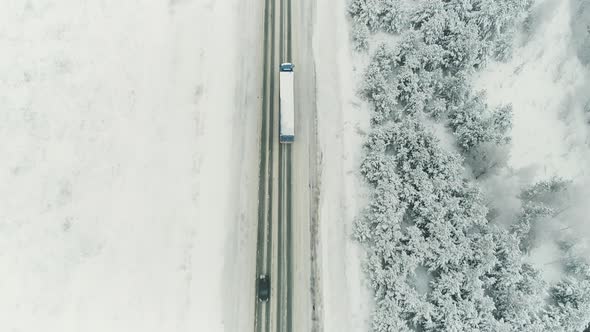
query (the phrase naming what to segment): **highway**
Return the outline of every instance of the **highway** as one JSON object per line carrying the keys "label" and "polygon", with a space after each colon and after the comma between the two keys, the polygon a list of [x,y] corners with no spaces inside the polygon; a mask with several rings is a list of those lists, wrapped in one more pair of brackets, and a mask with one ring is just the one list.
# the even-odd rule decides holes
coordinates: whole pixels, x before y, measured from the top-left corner
{"label": "highway", "polygon": [[[314,201],[312,194],[315,185],[310,176],[314,169],[315,153],[315,117],[311,116],[316,110],[308,104],[315,102],[315,98],[305,98],[306,102],[300,102],[301,97],[313,90],[310,70],[303,66],[299,66],[297,57],[304,58],[298,53],[294,54],[294,42],[302,39],[293,39],[293,10],[291,0],[264,0],[264,14],[262,112],[258,206],[258,221],[256,263],[256,275],[267,274],[271,281],[270,300],[262,302],[255,298],[255,310],[254,331],[310,331],[312,311],[310,284],[310,226],[312,221]],[[289,62],[295,63],[295,142],[291,144],[280,144],[278,138],[279,102],[279,64]]]}
{"label": "highway", "polygon": [[288,240],[286,240],[287,226],[284,222],[290,219],[288,205],[290,186],[285,183],[291,170],[288,164],[290,152],[279,143],[278,138],[279,103],[278,96],[278,67],[281,62],[286,62],[286,52],[289,42],[285,40],[286,33],[284,9],[284,0],[265,0],[264,11],[264,20],[262,108],[262,121],[261,130],[258,216],[258,232],[256,262],[256,275],[266,274],[270,277],[271,285],[270,300],[261,303],[255,295],[255,322],[254,331],[291,331],[289,308],[288,270],[285,263],[289,262],[287,255]]}

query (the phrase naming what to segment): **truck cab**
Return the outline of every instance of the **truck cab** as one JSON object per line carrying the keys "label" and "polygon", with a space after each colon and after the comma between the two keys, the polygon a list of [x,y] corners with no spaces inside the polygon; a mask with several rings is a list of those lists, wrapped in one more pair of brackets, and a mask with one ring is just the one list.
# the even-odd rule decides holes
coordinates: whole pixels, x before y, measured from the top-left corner
{"label": "truck cab", "polygon": [[295,66],[291,63],[282,63],[280,66],[280,71],[283,72],[292,72],[294,67]]}

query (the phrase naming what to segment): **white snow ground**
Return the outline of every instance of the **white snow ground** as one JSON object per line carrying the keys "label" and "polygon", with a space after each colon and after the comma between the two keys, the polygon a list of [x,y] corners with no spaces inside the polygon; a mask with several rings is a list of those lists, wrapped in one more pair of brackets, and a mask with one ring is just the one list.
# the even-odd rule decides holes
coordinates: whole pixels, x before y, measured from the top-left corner
{"label": "white snow ground", "polygon": [[323,303],[323,331],[370,331],[371,294],[364,283],[364,274],[361,269],[362,249],[359,244],[352,239],[352,224],[366,201],[366,195],[359,173],[361,157],[361,147],[364,140],[363,133],[368,127],[368,112],[361,109],[363,104],[356,96],[355,92],[359,78],[353,73],[355,69],[350,44],[345,0],[318,1],[316,11],[313,48],[316,65],[318,129],[319,148],[321,155],[321,174],[319,218],[320,228],[321,299]]}
{"label": "white snow ground", "polygon": [[512,146],[509,165],[516,169],[533,169],[533,179],[542,179],[557,175],[569,178],[583,177],[590,162],[590,151],[588,147],[588,125],[584,119],[583,106],[588,99],[587,92],[589,73],[576,54],[572,31],[573,1],[547,0],[539,0],[534,7],[533,33],[525,45],[516,49],[512,60],[506,63],[495,63],[488,65],[477,81],[477,88],[486,90],[489,104],[493,106],[505,103],[512,103],[514,111],[514,124],[512,134]]}
{"label": "white snow ground", "polygon": [[258,151],[262,21],[261,1],[149,0],[124,1],[31,0],[0,2],[0,184],[0,331],[23,332],[116,331],[241,331],[253,325],[254,260]]}
{"label": "white snow ground", "polygon": [[[590,71],[583,62],[587,61],[580,50],[590,38],[586,30],[590,20],[590,6],[582,0],[563,1],[559,0],[538,0],[533,8],[533,18],[531,22],[532,34],[520,36],[526,42],[516,48],[512,60],[506,63],[494,63],[489,65],[476,81],[477,89],[486,89],[489,104],[493,106],[512,102],[514,113],[511,151],[508,165],[513,171],[510,179],[503,179],[505,183],[494,196],[501,197],[505,201],[500,204],[505,207],[516,202],[515,196],[523,185],[555,176],[573,180],[574,185],[588,188],[590,157],[588,125],[584,107],[589,100]],[[590,191],[580,192],[578,200],[562,221],[565,225],[552,222],[553,228],[539,235],[541,245],[533,252],[533,261],[543,269],[545,278],[549,281],[556,280],[560,274],[553,264],[559,257],[556,245],[551,239],[555,239],[560,229],[570,226],[586,242],[590,242],[590,230],[587,221]],[[582,25],[581,35],[577,26]]]}

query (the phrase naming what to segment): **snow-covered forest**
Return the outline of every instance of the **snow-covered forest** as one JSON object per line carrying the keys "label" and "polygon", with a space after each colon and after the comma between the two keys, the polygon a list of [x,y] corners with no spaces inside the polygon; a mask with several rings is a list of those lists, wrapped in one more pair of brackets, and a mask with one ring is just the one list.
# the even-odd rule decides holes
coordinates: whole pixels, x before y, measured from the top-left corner
{"label": "snow-covered forest", "polygon": [[[489,64],[511,61],[516,48],[525,45],[538,23],[531,15],[536,3],[530,0],[351,0],[348,9],[352,24],[352,41],[359,57],[368,60],[359,93],[371,107],[371,128],[366,138],[364,159],[360,171],[373,192],[370,202],[356,223],[355,235],[367,251],[363,266],[376,300],[372,320],[373,331],[583,331],[590,323],[590,268],[586,245],[588,239],[577,227],[584,219],[585,178],[559,174],[514,183],[517,170],[510,163],[514,115],[520,111],[509,102],[489,104],[487,91],[476,88],[475,79]],[[582,62],[590,53],[585,43],[577,51]],[[540,254],[552,259],[539,260]]]}

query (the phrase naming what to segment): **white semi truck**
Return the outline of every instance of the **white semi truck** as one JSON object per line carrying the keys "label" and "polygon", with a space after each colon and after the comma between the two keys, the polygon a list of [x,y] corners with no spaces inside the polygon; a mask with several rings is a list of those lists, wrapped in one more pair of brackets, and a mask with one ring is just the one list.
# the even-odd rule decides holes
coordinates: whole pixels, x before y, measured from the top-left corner
{"label": "white semi truck", "polygon": [[294,65],[290,63],[282,63],[280,66],[280,78],[279,95],[280,99],[279,132],[279,139],[280,143],[293,143],[295,138],[294,131],[294,73],[293,71]]}

